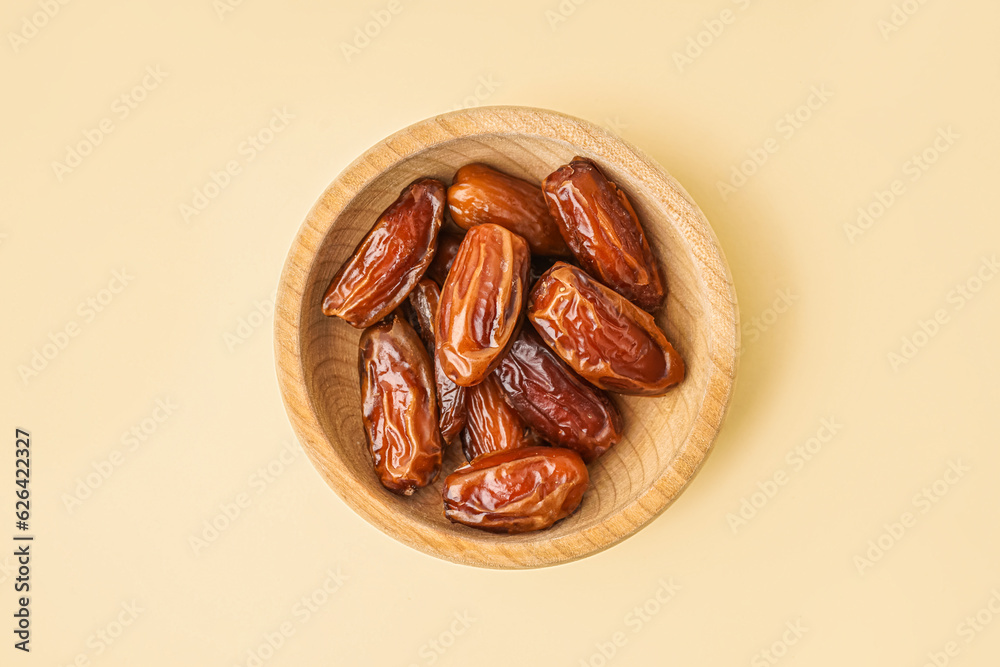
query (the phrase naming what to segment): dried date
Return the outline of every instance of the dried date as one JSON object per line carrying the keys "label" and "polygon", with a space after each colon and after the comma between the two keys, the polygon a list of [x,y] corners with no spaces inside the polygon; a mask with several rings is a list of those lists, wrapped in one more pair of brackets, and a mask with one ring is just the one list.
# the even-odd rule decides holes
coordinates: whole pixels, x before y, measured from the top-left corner
{"label": "dried date", "polygon": [[589,475],[585,464],[577,453],[566,448],[529,447],[481,456],[447,477],[444,487],[445,516],[451,521],[487,531],[505,533],[520,533],[547,528],[576,511],[589,484]]}
{"label": "dried date", "polygon": [[435,326],[436,314],[440,299],[440,287],[432,280],[425,278],[420,280],[410,293],[408,301],[412,312],[411,322],[430,353],[433,353],[435,342]]}
{"label": "dried date", "polygon": [[445,207],[445,187],[440,181],[422,177],[404,189],[396,201],[381,214],[375,224],[334,277],[324,296],[322,308],[324,314],[341,318],[358,328],[365,328],[380,320],[397,307],[421,278],[434,258]]}
{"label": "dried date", "polygon": [[[446,443],[450,443],[462,430],[466,422],[466,388],[454,384],[444,373],[438,364],[434,363],[434,374],[439,410],[439,426],[442,439]],[[410,294],[409,302],[417,324],[417,329],[430,354],[434,355],[435,341],[435,321],[440,299],[440,289],[434,281],[426,278],[421,280]]]}
{"label": "dried date", "polygon": [[553,445],[573,449],[589,464],[621,439],[623,426],[621,415],[608,396],[582,379],[545,345],[531,326],[524,327],[493,375],[504,392],[507,401],[527,424]]}
{"label": "dried date", "polygon": [[663,301],[665,289],[658,265],[636,214],[626,194],[605,176],[593,161],[578,157],[544,178],[542,187],[549,209],[570,249],[583,269],[645,310],[654,311]]}
{"label": "dried date", "polygon": [[496,367],[518,330],[522,308],[526,298],[526,284],[530,262],[530,252],[524,238],[492,223],[475,226],[466,234],[442,290],[437,317],[436,362],[456,385],[471,386],[479,383]]}
{"label": "dried date", "polygon": [[530,446],[539,443],[518,414],[506,401],[496,373],[492,373],[482,382],[477,385],[467,388],[466,399],[467,420],[462,435],[463,452],[467,460],[471,461],[484,454]]}
{"label": "dried date", "polygon": [[403,317],[394,315],[362,332],[359,344],[359,373],[361,381],[362,418],[375,470],[383,486],[397,494],[410,495],[418,488],[428,485],[438,477],[442,460],[442,450],[437,417],[437,406],[430,358],[418,335]]}
{"label": "dried date", "polygon": [[576,267],[559,262],[536,283],[529,298],[528,318],[547,345],[584,378],[601,389],[628,394],[659,395],[683,379],[685,372],[684,362],[656,324],[652,316]]}
{"label": "dried date", "polygon": [[569,251],[555,222],[550,214],[541,190],[538,186],[527,181],[514,177],[483,164],[476,163],[463,166],[457,172],[447,194],[448,205],[452,218],[458,226],[467,229],[479,224],[490,223],[497,224],[524,237],[533,254],[559,256],[569,256]]}
{"label": "dried date", "polygon": [[433,259],[425,275],[436,282],[439,286],[443,286],[462,241],[463,237],[455,233],[442,231],[439,235],[437,250]]}

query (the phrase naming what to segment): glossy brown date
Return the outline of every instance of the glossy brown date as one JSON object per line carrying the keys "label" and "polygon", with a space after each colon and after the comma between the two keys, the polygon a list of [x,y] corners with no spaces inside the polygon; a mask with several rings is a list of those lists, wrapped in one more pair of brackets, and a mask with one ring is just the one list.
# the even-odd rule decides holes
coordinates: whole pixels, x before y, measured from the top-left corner
{"label": "glossy brown date", "polygon": [[443,458],[437,418],[437,406],[430,358],[418,335],[405,319],[395,314],[362,332],[359,344],[359,372],[361,381],[362,417],[375,470],[383,486],[397,494],[408,495],[436,480]]}
{"label": "glossy brown date", "polygon": [[397,307],[421,278],[433,259],[436,251],[438,233],[442,223],[445,205],[445,187],[435,179],[423,178],[415,181],[404,189],[396,201],[381,214],[371,231],[367,234],[331,281],[323,300],[322,308],[324,315],[340,317],[358,328],[365,328],[380,320]]}
{"label": "glossy brown date", "polygon": [[[434,363],[434,374],[439,410],[439,427],[442,440],[448,444],[462,431],[466,421],[466,388],[454,384],[443,372],[438,364]],[[434,281],[426,278],[420,281],[409,295],[409,302],[417,322],[417,329],[429,353],[433,356],[435,345],[435,321],[440,298],[440,289]]]}
{"label": "glossy brown date", "polygon": [[435,281],[439,286],[443,286],[462,241],[463,236],[450,232],[442,231],[438,237],[438,246],[433,260],[427,270],[425,276]]}
{"label": "glossy brown date", "polygon": [[460,168],[447,192],[448,205],[452,218],[461,228],[468,229],[479,224],[490,223],[497,224],[524,237],[533,254],[559,256],[569,256],[569,251],[555,222],[551,216],[540,188],[529,182],[509,175],[483,164],[468,164]]}
{"label": "glossy brown date", "polygon": [[463,452],[467,460],[471,461],[484,454],[539,444],[536,438],[518,414],[506,401],[496,373],[492,373],[482,382],[477,385],[467,388],[466,399],[467,420],[462,435]]}
{"label": "glossy brown date", "polygon": [[479,383],[496,367],[517,331],[524,302],[530,261],[530,252],[524,238],[492,223],[474,226],[466,235],[442,290],[437,317],[436,362],[453,382],[460,386],[471,386]]}
{"label": "glossy brown date", "polygon": [[546,346],[531,326],[525,326],[491,377],[496,377],[508,402],[526,423],[553,445],[573,449],[589,464],[621,439],[623,426],[621,415],[613,403],[603,392],[584,381]]}
{"label": "glossy brown date", "polygon": [[432,280],[425,278],[420,280],[410,293],[408,301],[413,315],[411,322],[430,353],[433,353],[435,342],[435,326],[436,314],[440,299],[440,287]]}
{"label": "glossy brown date", "polygon": [[570,249],[582,268],[605,284],[645,310],[653,311],[660,306],[664,297],[665,289],[659,268],[637,216],[626,194],[607,178],[591,160],[577,157],[544,179],[542,187],[549,209]]}
{"label": "glossy brown date", "polygon": [[684,362],[656,324],[652,316],[576,267],[559,262],[536,283],[529,298],[528,318],[547,345],[584,378],[601,389],[627,394],[658,395],[683,380],[685,372]]}
{"label": "glossy brown date", "polygon": [[589,475],[585,464],[577,453],[569,449],[545,447],[529,447],[481,456],[447,477],[444,487],[445,516],[451,521],[487,531],[505,533],[520,533],[547,528],[575,511],[589,485]]}

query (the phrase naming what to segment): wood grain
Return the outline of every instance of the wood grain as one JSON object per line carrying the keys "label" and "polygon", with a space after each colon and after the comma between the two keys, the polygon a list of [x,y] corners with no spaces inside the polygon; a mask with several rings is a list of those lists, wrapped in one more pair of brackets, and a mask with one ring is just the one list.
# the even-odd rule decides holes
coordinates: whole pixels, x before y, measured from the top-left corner
{"label": "wood grain", "polygon": [[[324,479],[356,512],[389,535],[414,548],[451,561],[492,568],[531,568],[566,562],[605,549],[635,532],[671,504],[700,469],[722,424],[732,391],[738,357],[739,331],[735,294],[725,257],[706,218],[679,184],[645,154],[596,125],[554,112],[521,107],[482,107],[445,114],[417,123],[381,141],[346,168],[326,190],[310,212],[293,243],[280,280],[275,315],[275,346],[277,374],[289,419],[306,452]],[[499,536],[452,524],[443,518],[442,478],[463,461],[457,441],[446,453],[441,479],[411,497],[403,499],[383,489],[375,477],[362,428],[357,360],[358,331],[339,319],[324,317],[319,306],[330,279],[383,210],[409,182],[420,176],[433,176],[449,184],[457,168],[470,162],[483,162],[514,175],[537,182],[577,154],[591,158],[628,193],[665,273],[669,298],[656,319],[687,363],[688,378],[665,396],[656,398],[615,396],[626,422],[625,439],[590,467],[592,485],[577,513],[548,530],[516,536]]]}

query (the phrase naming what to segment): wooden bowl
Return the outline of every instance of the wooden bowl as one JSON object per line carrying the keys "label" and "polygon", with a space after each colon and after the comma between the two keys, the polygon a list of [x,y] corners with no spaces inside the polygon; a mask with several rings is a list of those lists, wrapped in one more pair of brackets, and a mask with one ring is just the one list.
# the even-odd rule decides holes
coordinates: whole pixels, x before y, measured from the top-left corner
{"label": "wooden bowl", "polygon": [[[415,124],[379,142],[344,170],[328,187],[308,215],[292,245],[280,279],[275,314],[275,351],[278,378],[289,419],[309,458],[325,480],[351,508],[382,531],[413,548],[455,562],[491,568],[533,568],[584,558],[625,538],[652,520],[680,494],[702,465],[721,426],[730,399],[738,356],[739,332],[736,298],[726,260],[704,215],[679,184],[645,154],[596,125],[554,112],[522,107],[481,107],[441,115]],[[362,425],[357,361],[359,332],[340,319],[323,316],[320,302],[333,276],[377,218],[407,184],[423,175],[450,183],[459,166],[480,161],[535,183],[576,155],[592,158],[630,197],[666,276],[668,299],[656,319],[688,364],[686,380],[661,398],[614,396],[626,424],[624,439],[590,467],[591,485],[576,513],[547,530],[511,536],[486,533],[448,522],[443,516],[442,485],[444,477],[464,462],[458,441],[447,448],[442,473],[436,483],[406,498],[385,491],[375,476]]]}

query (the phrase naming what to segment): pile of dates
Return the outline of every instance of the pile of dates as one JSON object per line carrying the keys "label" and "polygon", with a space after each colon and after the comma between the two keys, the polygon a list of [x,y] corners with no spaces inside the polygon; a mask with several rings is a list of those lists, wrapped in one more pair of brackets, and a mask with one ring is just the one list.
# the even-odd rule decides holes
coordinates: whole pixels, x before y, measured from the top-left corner
{"label": "pile of dates", "polygon": [[459,439],[467,463],[447,476],[443,487],[444,515],[452,521],[492,532],[517,533],[547,528],[575,511],[589,485],[588,466],[623,438],[623,418],[607,392],[654,396],[683,381],[685,365],[651,315],[665,300],[664,278],[629,199],[591,160],[578,157],[544,178],[541,187],[479,163],[460,167],[450,188],[434,178],[418,178],[385,210],[330,283],[321,310],[364,330],[359,341],[359,367],[364,425],[375,471],[385,489],[407,496],[435,481],[441,470],[443,449]]}

